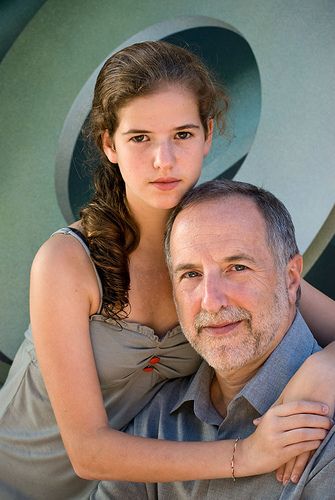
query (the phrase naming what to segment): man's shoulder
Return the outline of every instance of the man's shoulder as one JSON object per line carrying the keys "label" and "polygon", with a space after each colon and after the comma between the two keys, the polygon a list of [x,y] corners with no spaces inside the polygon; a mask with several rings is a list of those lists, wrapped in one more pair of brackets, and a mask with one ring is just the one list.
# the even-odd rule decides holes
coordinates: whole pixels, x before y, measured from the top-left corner
{"label": "man's shoulder", "polygon": [[324,440],[311,459],[304,472],[297,486],[289,483],[282,493],[281,500],[315,499],[320,498],[324,500],[333,500],[335,497],[335,425],[329,432],[327,436]]}
{"label": "man's shoulder", "polygon": [[[335,426],[333,426],[328,433],[328,434],[314,455],[311,461],[311,468],[310,473],[308,477],[308,481],[310,481],[326,467],[330,464],[332,464],[332,468],[334,481],[334,488],[335,486]],[[335,497],[335,490],[334,495]]]}

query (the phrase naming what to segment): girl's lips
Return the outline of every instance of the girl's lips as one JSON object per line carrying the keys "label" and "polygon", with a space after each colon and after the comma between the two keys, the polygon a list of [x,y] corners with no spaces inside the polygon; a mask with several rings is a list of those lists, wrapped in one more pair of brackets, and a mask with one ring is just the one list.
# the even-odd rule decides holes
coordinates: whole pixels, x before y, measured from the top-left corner
{"label": "girl's lips", "polygon": [[179,183],[180,181],[179,179],[171,178],[160,178],[156,180],[151,182],[151,184],[160,190],[166,191],[174,189]]}
{"label": "girl's lips", "polygon": [[223,324],[215,325],[209,325],[202,328],[202,330],[206,332],[206,334],[213,336],[226,335],[234,331],[237,326],[242,322],[242,321],[243,320],[232,323]]}

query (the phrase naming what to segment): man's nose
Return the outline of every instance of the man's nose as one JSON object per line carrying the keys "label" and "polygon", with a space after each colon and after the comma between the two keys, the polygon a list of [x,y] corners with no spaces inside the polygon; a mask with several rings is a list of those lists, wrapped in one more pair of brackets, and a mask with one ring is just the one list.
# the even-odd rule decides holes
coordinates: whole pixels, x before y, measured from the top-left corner
{"label": "man's nose", "polygon": [[158,169],[167,170],[171,169],[173,167],[175,160],[174,146],[168,141],[164,141],[159,143],[156,148],[153,162],[154,168]]}
{"label": "man's nose", "polygon": [[202,309],[209,312],[213,313],[217,313],[221,308],[225,308],[229,305],[229,301],[226,284],[223,275],[222,277],[219,273],[214,276],[208,276],[203,280],[202,299]]}

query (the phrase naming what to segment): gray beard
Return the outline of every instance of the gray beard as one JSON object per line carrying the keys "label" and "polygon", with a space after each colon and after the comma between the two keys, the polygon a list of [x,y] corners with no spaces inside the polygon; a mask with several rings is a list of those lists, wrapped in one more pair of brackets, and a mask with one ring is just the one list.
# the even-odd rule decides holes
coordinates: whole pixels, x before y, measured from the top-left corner
{"label": "gray beard", "polygon": [[[182,320],[181,325],[186,337],[192,346],[207,362],[211,366],[218,372],[226,372],[241,368],[261,357],[269,350],[269,355],[273,348],[274,338],[279,335],[280,327],[288,313],[289,308],[288,293],[286,287],[281,282],[277,287],[276,293],[274,294],[271,312],[265,311],[257,316],[257,325],[254,325],[254,321],[251,313],[247,310],[243,308],[231,306],[222,309],[215,314],[202,311],[197,315],[194,322],[193,333],[185,330]],[[242,337],[239,345],[235,339],[228,336],[226,340],[224,337],[217,338],[211,336],[207,336],[203,332],[203,328],[209,325],[221,324],[223,322],[236,322],[243,321],[245,325],[245,330],[246,334]],[[278,342],[282,339],[279,337]]]}

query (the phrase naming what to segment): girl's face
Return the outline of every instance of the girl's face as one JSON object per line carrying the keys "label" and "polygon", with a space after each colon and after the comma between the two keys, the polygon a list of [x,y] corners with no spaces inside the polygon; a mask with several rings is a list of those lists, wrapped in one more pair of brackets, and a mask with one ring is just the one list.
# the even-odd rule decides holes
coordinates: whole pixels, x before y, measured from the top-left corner
{"label": "girl's face", "polygon": [[181,198],[197,181],[200,175],[203,159],[209,151],[212,139],[213,124],[211,119],[207,136],[202,125],[199,114],[197,101],[192,92],[177,85],[170,85],[150,95],[138,97],[133,99],[119,111],[119,124],[114,135],[111,139],[106,131],[103,137],[103,143],[105,154],[112,163],[117,163],[125,183],[127,200],[132,210],[140,209],[148,206],[159,209],[171,209],[179,202]]}

